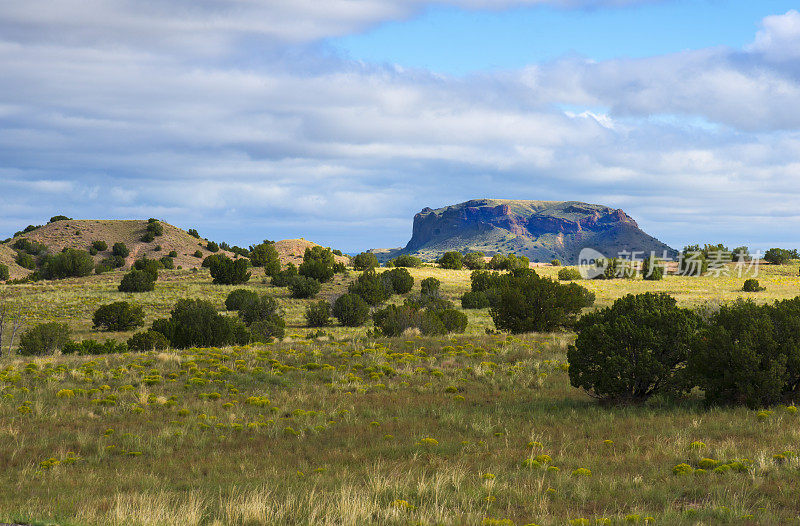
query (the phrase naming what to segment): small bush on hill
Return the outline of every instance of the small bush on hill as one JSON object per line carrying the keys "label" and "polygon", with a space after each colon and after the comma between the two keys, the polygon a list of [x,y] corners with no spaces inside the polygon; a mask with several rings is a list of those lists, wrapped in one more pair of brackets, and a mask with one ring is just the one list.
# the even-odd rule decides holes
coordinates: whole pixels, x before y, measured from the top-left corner
{"label": "small bush on hill", "polygon": [[558,259],[554,259],[549,263],[553,266],[561,266],[562,264],[560,260]]}
{"label": "small bush on hill", "polygon": [[159,260],[155,260],[149,259],[146,256],[134,262],[133,269],[147,272],[152,278],[154,282],[158,279],[158,271],[163,269],[164,265]]}
{"label": "small bush on hill", "polygon": [[69,277],[79,277],[88,276],[94,269],[94,262],[90,254],[86,251],[74,249],[66,249],[65,251],[54,256],[45,256],[38,274],[44,279],[63,279]]}
{"label": "small bush on hill", "polygon": [[666,294],[647,293],[626,296],[615,301],[612,306],[583,316],[577,324],[577,339],[568,351],[570,381],[573,386],[583,388],[596,398],[619,401],[643,401],[658,393],[677,393],[686,387],[682,373],[696,333],[701,324],[699,317],[689,310],[677,307],[675,299]]}
{"label": "small bush on hill", "polygon": [[280,315],[277,301],[271,296],[264,294],[245,301],[238,310],[239,317],[248,325],[250,325],[257,321],[270,320],[273,316]]}
{"label": "small bush on hill", "polygon": [[323,327],[330,324],[331,308],[329,303],[325,300],[321,300],[308,306],[305,311],[305,318],[309,327]]}
{"label": "small bush on hill", "polygon": [[363,252],[353,257],[352,262],[353,268],[356,270],[365,270],[369,268],[374,268],[378,266],[377,257],[371,253]]}
{"label": "small bush on hill", "polygon": [[213,304],[204,300],[180,299],[170,313],[170,318],[156,320],[153,324],[153,331],[163,334],[173,347],[180,349],[192,347],[222,347],[228,345],[243,345],[249,343],[250,339],[249,332],[242,322],[236,318],[225,316],[218,314]]}
{"label": "small bush on hill", "polygon": [[144,325],[144,312],[142,306],[133,305],[125,301],[121,301],[102,306],[96,310],[93,316],[93,325],[94,329],[101,328],[108,331],[126,331]]}
{"label": "small bush on hill", "polygon": [[227,256],[223,254],[213,254],[204,258],[201,264],[202,268],[211,268],[215,264],[222,262]]}
{"label": "small bush on hill", "polygon": [[156,237],[162,236],[164,229],[162,224],[156,220],[151,218],[148,223],[147,228],[146,226],[146,231]]}
{"label": "small bush on hill", "polygon": [[243,284],[249,281],[252,273],[248,271],[249,267],[249,261],[245,259],[232,260],[224,255],[222,258],[214,260],[211,264],[210,271],[214,284],[236,285]]}
{"label": "small bush on hill", "polygon": [[154,290],[155,280],[153,277],[152,273],[144,270],[136,270],[134,269],[124,275],[118,289],[120,292],[135,293],[148,292]]}
{"label": "small bush on hill", "polygon": [[47,323],[39,324],[27,330],[21,335],[19,348],[17,352],[19,355],[34,356],[49,355],[62,348],[70,341],[70,328],[64,323],[51,322],[53,323]]}
{"label": "small bush on hill", "polygon": [[219,251],[219,246],[216,242],[212,241],[209,241],[206,246],[206,249],[210,252],[215,253]]}
{"label": "small bush on hill", "polygon": [[767,289],[760,286],[759,281],[753,278],[745,280],[742,290],[746,292],[759,292]]}
{"label": "small bush on hill", "polygon": [[251,247],[247,255],[254,267],[263,267],[265,275],[270,276],[276,275],[281,269],[281,264],[278,253],[273,243],[264,243]]}
{"label": "small bush on hill", "polygon": [[488,265],[489,268],[493,270],[512,270],[524,268],[529,268],[530,264],[529,259],[524,256],[517,256],[514,254],[510,254],[506,256],[501,254],[495,254],[492,258]]}
{"label": "small bush on hill", "polygon": [[31,255],[27,253],[23,252],[18,252],[16,259],[16,263],[20,266],[29,270],[33,270],[36,269],[36,262],[35,258]]}
{"label": "small bush on hill", "polygon": [[369,314],[369,305],[358,295],[349,293],[341,296],[334,302],[332,310],[333,316],[337,318],[341,325],[346,326],[354,327],[363,325],[367,321]]}
{"label": "small bush on hill", "polygon": [[319,246],[306,248],[303,259],[303,263],[299,266],[298,271],[300,275],[316,279],[319,283],[324,283],[331,280],[337,270],[334,256],[330,249]]}
{"label": "small bush on hill", "polygon": [[153,233],[148,231],[143,234],[140,239],[141,242],[148,243],[154,241],[155,237]]}
{"label": "small bush on hill", "polygon": [[0,281],[5,281],[9,279],[10,277],[10,272],[8,266],[4,264],[0,264]]}
{"label": "small bush on hill", "polygon": [[582,277],[580,272],[575,268],[569,267],[565,267],[560,269],[558,273],[558,279],[561,281],[569,281],[580,280]]}
{"label": "small bush on hill", "polygon": [[262,320],[255,322],[249,327],[251,332],[251,342],[256,343],[268,343],[276,339],[282,339],[285,334],[285,323],[282,317],[275,317],[268,320]]}
{"label": "small bush on hill", "polygon": [[203,253],[202,251],[198,249],[193,254],[193,256],[197,258],[201,258],[203,257]]}
{"label": "small bush on hill", "polygon": [[168,257],[173,258],[177,258],[178,256],[178,255],[177,251],[173,250],[168,253]]}
{"label": "small bush on hill", "polygon": [[108,249],[108,246],[106,242],[101,240],[97,240],[99,241],[93,241],[92,243],[92,247],[99,252],[100,252],[104,251]]}
{"label": "small bush on hill", "polygon": [[57,215],[49,219],[48,224],[51,223],[64,220],[71,220],[73,219],[64,215]]}
{"label": "small bush on hill", "polygon": [[441,268],[447,269],[460,270],[463,266],[463,257],[461,253],[453,251],[449,251],[444,253],[436,262]]}
{"label": "small bush on hill", "polygon": [[168,348],[170,344],[169,342],[163,334],[150,330],[149,330],[136,333],[128,339],[127,344],[128,350],[134,352],[141,352],[160,351]]}
{"label": "small bush on hill", "polygon": [[159,259],[159,261],[164,269],[170,270],[174,269],[174,259],[168,256],[165,256]]}
{"label": "small bush on hill", "polygon": [[126,245],[122,242],[118,242],[113,245],[112,250],[112,256],[118,256],[122,258],[126,258],[129,256],[130,252]]}
{"label": "small bush on hill", "polygon": [[314,297],[321,289],[321,285],[316,279],[303,276],[298,276],[293,279],[289,285],[289,289],[291,292],[291,297],[301,299]]}
{"label": "small bush on hill", "polygon": [[299,275],[296,267],[293,263],[288,263],[287,268],[274,274],[271,279],[271,285],[278,287],[286,287]]}
{"label": "small bush on hill", "polygon": [[197,230],[192,228],[191,228],[189,229],[188,229],[187,233],[191,236],[199,239],[200,237],[200,236]]}

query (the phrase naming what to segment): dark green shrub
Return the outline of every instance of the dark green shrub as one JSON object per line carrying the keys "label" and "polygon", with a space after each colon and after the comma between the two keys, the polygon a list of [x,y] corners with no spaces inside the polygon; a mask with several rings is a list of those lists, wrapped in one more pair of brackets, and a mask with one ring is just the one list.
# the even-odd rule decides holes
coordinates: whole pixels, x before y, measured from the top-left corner
{"label": "dark green shrub", "polygon": [[486,268],[486,262],[484,261],[485,255],[483,252],[473,252],[467,254],[463,256],[463,266],[471,270],[480,270]]}
{"label": "dark green shrub", "polygon": [[562,264],[560,260],[558,259],[554,259],[549,263],[553,266],[561,266]]}
{"label": "dark green shrub", "polygon": [[170,344],[169,342],[163,334],[150,330],[149,330],[136,333],[128,339],[127,344],[128,350],[132,352],[146,352],[163,350],[168,348]]}
{"label": "dark green shrub", "polygon": [[48,224],[51,223],[64,220],[72,220],[72,218],[62,215],[57,215],[53,217],[48,221]]}
{"label": "dark green shrub", "polygon": [[499,284],[502,278],[502,275],[496,272],[482,271],[473,271],[470,276],[471,282],[471,290],[474,292],[483,292],[495,287]]}
{"label": "dark green shrub", "polygon": [[558,273],[558,279],[561,281],[569,281],[580,280],[582,277],[580,272],[575,268],[569,267],[565,267],[560,269]]}
{"label": "dark green shrub", "polygon": [[10,277],[10,272],[8,266],[0,263],[0,281],[5,281],[9,279]]}
{"label": "dark green shrub", "polygon": [[125,265],[125,261],[122,257],[118,256],[110,256],[105,258],[98,263],[95,270],[97,274],[101,274],[104,272],[110,271],[121,267]]}
{"label": "dark green shrub", "polygon": [[213,265],[221,262],[227,258],[227,256],[223,254],[213,254],[204,258],[201,264],[202,268],[211,268]]}
{"label": "dark green shrub", "polygon": [[705,253],[700,249],[699,245],[691,245],[684,248],[679,258],[679,267],[678,274],[685,276],[698,277],[706,273],[708,269],[708,259]]}
{"label": "dark green shrub", "polygon": [[384,336],[389,337],[400,336],[406,329],[420,326],[422,314],[419,310],[411,306],[405,305],[400,306],[394,305],[388,305],[382,309],[375,311],[372,316],[375,327],[379,329]]}
{"label": "dark green shrub", "polygon": [[118,289],[120,292],[135,293],[148,292],[154,290],[155,281],[151,273],[147,271],[134,269],[124,275]]}
{"label": "dark green shrub", "polygon": [[219,246],[216,242],[212,241],[209,241],[206,246],[206,249],[210,252],[215,253],[219,251]]}
{"label": "dark green shrub", "polygon": [[112,340],[107,340],[101,343],[90,339],[79,342],[69,342],[62,347],[62,354],[92,355],[111,354],[118,354],[127,352],[128,348],[127,344],[122,342],[118,343]]}
{"label": "dark green shrub", "polygon": [[51,322],[47,323],[39,324],[27,330],[21,335],[19,348],[17,352],[19,355],[34,356],[49,355],[62,348],[70,341],[71,330],[66,324],[62,323]]}
{"label": "dark green shrub", "polygon": [[760,286],[759,281],[753,278],[745,280],[742,290],[746,292],[759,292],[767,289]]}
{"label": "dark green shrub", "polygon": [[336,317],[341,325],[346,326],[354,327],[363,325],[367,321],[369,314],[369,305],[358,295],[349,293],[341,296],[335,301],[332,310],[333,317]]}
{"label": "dark green shrub", "polygon": [[393,259],[388,262],[386,266],[390,266],[389,264],[390,262],[392,267],[397,267],[416,268],[422,266],[422,259],[409,255],[400,255]]}
{"label": "dark green shrub", "polygon": [[643,401],[658,393],[676,393],[688,387],[682,374],[693,340],[701,323],[699,317],[689,310],[677,307],[675,299],[666,294],[648,293],[626,296],[615,301],[613,305],[583,316],[576,325],[577,337],[575,344],[568,349],[569,373],[571,385],[585,389],[599,399],[619,401]]}
{"label": "dark green shrub", "polygon": [[148,231],[149,232],[146,232],[141,236],[140,241],[146,243],[152,242],[155,238],[154,234]]}
{"label": "dark green shrub", "polygon": [[428,336],[442,335],[447,333],[447,329],[443,323],[441,317],[434,311],[426,310],[421,312],[419,326],[419,328],[422,334]]}
{"label": "dark green shrub", "polygon": [[749,248],[746,246],[742,246],[733,249],[732,254],[732,261],[736,262],[741,261],[748,261],[752,258],[749,252]]}
{"label": "dark green shrub", "polygon": [[431,277],[421,280],[421,294],[427,296],[438,296],[440,288],[441,283],[438,279]]}
{"label": "dark green shrub", "polygon": [[270,276],[276,275],[281,269],[281,263],[279,258],[279,254],[272,243],[263,243],[250,248],[248,255],[249,259],[254,267],[263,267],[265,275]]}
{"label": "dark green shrub", "polygon": [[490,306],[488,298],[485,291],[476,291],[474,292],[470,291],[463,294],[461,300],[462,309],[480,309],[487,308]]}
{"label": "dark green shrub", "polygon": [[368,269],[361,274],[356,280],[349,285],[348,292],[359,296],[370,305],[378,305],[390,297],[393,291],[391,283],[391,279],[384,280],[376,273],[375,269]]}
{"label": "dark green shrub", "polygon": [[356,270],[365,270],[369,268],[374,268],[378,266],[377,257],[371,253],[363,252],[353,257],[352,262],[353,268]]}
{"label": "dark green shrub", "polygon": [[776,248],[770,248],[764,255],[763,259],[767,262],[771,264],[780,265],[787,263],[791,260],[794,254],[792,251],[786,249]]}
{"label": "dark green shrub", "polygon": [[200,236],[197,230],[192,228],[191,228],[189,229],[188,229],[187,233],[191,236],[199,239],[200,237]]}
{"label": "dark green shrub", "polygon": [[168,253],[168,257],[173,258],[177,258],[178,256],[178,255],[177,251],[173,250]]}
{"label": "dark green shrub", "polygon": [[228,311],[238,311],[246,303],[258,299],[258,295],[256,292],[244,289],[236,289],[229,293],[225,301],[225,306]]}
{"label": "dark green shrub", "polygon": [[564,285],[546,278],[539,277],[534,271],[527,269],[519,269],[512,275],[503,275],[499,288],[497,303],[492,306],[490,313],[497,328],[515,333],[534,332],[547,332],[570,325],[583,308],[590,306],[594,301],[594,295],[585,288],[573,283]]}
{"label": "dark green shrub", "polygon": [[282,339],[285,334],[285,323],[282,317],[274,316],[266,320],[259,320],[250,325],[250,330],[251,336],[250,341],[254,343],[268,343],[276,339]]}
{"label": "dark green shrub", "polygon": [[605,280],[626,278],[629,279],[635,278],[636,274],[636,268],[632,261],[624,260],[617,258],[608,258],[606,259],[598,259],[596,262],[597,267],[603,269],[593,279]]}
{"label": "dark green shrub", "polygon": [[162,262],[158,260],[154,260],[150,259],[145,256],[145,257],[135,261],[133,265],[133,269],[143,271],[148,273],[151,277],[154,282],[158,280],[158,271],[162,269],[164,266]]}
{"label": "dark green shrub", "polygon": [[93,325],[94,329],[101,328],[108,331],[126,331],[144,325],[144,312],[142,307],[137,305],[133,305],[125,301],[121,301],[102,306],[96,310],[93,316]]}
{"label": "dark green shrub", "polygon": [[663,279],[665,270],[663,262],[656,258],[649,255],[642,263],[642,275],[644,280],[658,281]]}
{"label": "dark green shrub", "polygon": [[278,287],[286,287],[299,275],[296,267],[293,263],[288,263],[287,268],[274,274],[271,279],[271,285]]}
{"label": "dark green shrub", "polygon": [[166,269],[170,270],[174,269],[174,259],[168,256],[165,256],[161,258],[160,257],[159,261],[165,270]]}
{"label": "dark green shrub", "polygon": [[27,253],[23,252],[18,252],[16,259],[16,263],[20,266],[29,270],[33,270],[36,269],[36,262],[35,258],[31,255]]}
{"label": "dark green shrub", "polygon": [[724,305],[710,319],[705,329],[701,331],[689,356],[688,368],[697,384],[704,392],[707,402],[718,404],[745,404],[751,408],[770,405],[780,402],[787,395],[794,394],[800,379],[800,304],[800,297],[771,305],[757,305],[751,301],[738,301],[730,305]]}
{"label": "dark green shrub", "polygon": [[407,294],[413,288],[414,280],[406,268],[396,268],[391,270],[385,271],[379,276],[384,282],[390,284],[386,288],[387,290],[391,289],[394,293],[401,294]]}
{"label": "dark green shrub", "polygon": [[98,241],[93,241],[92,244],[92,248],[93,248],[99,252],[100,252],[104,251],[108,249],[108,244],[104,241],[100,240]]}
{"label": "dark green shrub", "polygon": [[306,308],[305,315],[308,327],[323,327],[330,324],[331,308],[329,303],[324,300],[320,300],[320,301],[313,303]]}
{"label": "dark green shrub", "polygon": [[445,309],[443,310],[435,311],[439,317],[443,325],[448,333],[464,333],[468,324],[468,317],[464,313],[454,309]]}
{"label": "dark green shrub", "polygon": [[264,294],[246,301],[242,304],[238,310],[239,317],[248,325],[251,325],[257,321],[268,321],[272,319],[276,316],[280,317],[279,307],[277,301],[271,296]]}
{"label": "dark green shrub", "polygon": [[529,268],[529,259],[523,256],[519,257],[514,254],[510,254],[506,256],[501,254],[495,254],[487,266],[493,270],[513,270],[523,268]]}
{"label": "dark green shrub", "polygon": [[65,251],[54,256],[47,256],[43,259],[39,274],[44,279],[63,279],[69,277],[79,277],[88,276],[95,269],[94,261],[89,253],[86,251],[74,249],[66,249]]}
{"label": "dark green shrub", "polygon": [[214,305],[207,301],[194,299],[180,299],[170,313],[170,318],[157,320],[153,324],[153,331],[163,334],[173,347],[179,349],[193,347],[218,347],[237,344],[241,345],[249,343],[250,337],[249,332],[240,320],[218,314]]}
{"label": "dark green shrub", "polygon": [[151,219],[147,224],[146,231],[151,234],[155,237],[163,236],[163,225],[155,219]]}
{"label": "dark green shrub", "polygon": [[129,256],[130,252],[126,245],[122,242],[118,242],[113,245],[112,250],[112,256],[118,256],[122,258],[126,258]]}
{"label": "dark green shrub", "polygon": [[27,253],[34,256],[39,255],[44,255],[47,251],[47,247],[39,242],[31,241],[26,238],[20,238],[15,241],[12,246],[13,249]]}
{"label": "dark green shrub", "polygon": [[91,256],[94,256],[98,254],[98,252],[94,247],[90,247],[88,251]]}
{"label": "dark green shrub", "polygon": [[463,257],[461,253],[453,251],[449,251],[444,253],[436,262],[441,268],[459,270],[463,267]]}
{"label": "dark green shrub", "polygon": [[329,281],[335,275],[335,259],[333,254],[329,249],[318,246],[306,248],[304,255],[303,262],[298,269],[298,273],[303,276],[313,278],[322,283]]}
{"label": "dark green shrub", "polygon": [[314,297],[321,289],[321,285],[316,279],[303,276],[298,276],[293,279],[289,285],[289,289],[291,292],[291,297],[301,299]]}
{"label": "dark green shrub", "polygon": [[193,254],[193,256],[197,258],[201,258],[203,257],[203,253],[202,251],[198,249]]}
{"label": "dark green shrub", "polygon": [[232,260],[224,256],[223,258],[213,261],[210,267],[210,271],[214,284],[236,285],[243,284],[249,281],[252,273],[248,271],[249,267],[249,261],[245,259]]}

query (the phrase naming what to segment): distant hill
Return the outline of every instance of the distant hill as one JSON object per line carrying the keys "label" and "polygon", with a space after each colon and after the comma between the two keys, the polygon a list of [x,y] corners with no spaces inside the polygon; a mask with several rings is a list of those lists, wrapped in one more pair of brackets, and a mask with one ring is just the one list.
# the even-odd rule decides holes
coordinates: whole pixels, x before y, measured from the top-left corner
{"label": "distant hill", "polygon": [[[51,253],[59,253],[65,248],[89,250],[93,241],[105,241],[108,247],[106,251],[99,252],[94,258],[96,263],[111,255],[111,249],[115,242],[123,242],[130,251],[125,267],[129,267],[135,260],[145,256],[152,259],[157,259],[167,255],[172,251],[178,252],[174,261],[175,267],[191,268],[200,267],[203,259],[212,253],[205,248],[208,240],[196,238],[181,229],[162,221],[163,234],[150,242],[141,241],[148,224],[148,220],[75,220],[71,219],[52,222],[26,233],[16,236],[5,244],[6,249],[11,247],[18,238],[25,238],[45,245]],[[202,258],[192,255],[198,250],[202,252]],[[221,250],[218,252],[233,257],[232,253]]]}
{"label": "distant hill", "polygon": [[[213,253],[206,248],[208,240],[194,237],[186,231],[162,221],[163,234],[150,242],[141,241],[149,222],[145,220],[76,220],[70,219],[49,223],[29,232],[18,235],[0,246],[0,262],[8,265],[12,279],[27,276],[31,271],[23,268],[15,263],[16,252],[10,247],[21,237],[46,245],[50,253],[59,253],[65,248],[88,250],[94,241],[105,241],[108,247],[106,251],[99,252],[94,258],[96,263],[111,255],[111,249],[115,243],[122,242],[131,250],[124,268],[130,267],[135,260],[145,256],[152,259],[157,259],[167,255],[172,251],[178,252],[173,263],[185,269],[200,267],[204,258]],[[306,248],[319,245],[303,239],[291,239],[276,242],[275,247],[283,264],[292,263],[297,265],[301,262]],[[346,264],[350,259],[345,256],[335,256],[336,260]],[[234,254],[223,249],[218,252],[233,258]],[[199,250],[203,257],[195,257],[194,253]]]}
{"label": "distant hill", "polygon": [[617,256],[621,252],[629,251],[656,252],[659,256],[666,251],[668,257],[675,257],[677,251],[642,231],[634,220],[623,211],[605,206],[572,201],[567,202],[515,200],[479,199],[437,209],[426,208],[414,216],[412,237],[404,249],[379,249],[372,251],[382,260],[402,254],[410,254],[427,259],[433,259],[447,251],[482,251],[488,255],[513,253],[529,257],[533,262],[557,259],[568,265],[577,263],[578,255],[583,248],[590,247],[609,257]]}

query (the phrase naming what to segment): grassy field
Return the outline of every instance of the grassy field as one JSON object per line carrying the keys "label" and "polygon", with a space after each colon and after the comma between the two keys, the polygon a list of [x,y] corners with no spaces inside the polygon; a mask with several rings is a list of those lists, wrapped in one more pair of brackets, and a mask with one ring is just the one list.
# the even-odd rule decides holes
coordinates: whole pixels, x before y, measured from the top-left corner
{"label": "grassy field", "polygon": [[[571,334],[509,336],[484,333],[493,325],[487,311],[471,311],[469,333],[453,337],[376,339],[366,337],[366,329],[329,328],[324,339],[307,339],[302,317],[305,301],[290,299],[286,290],[268,287],[257,274],[247,288],[275,293],[286,313],[289,339],[271,345],[90,357],[0,358],[0,521],[103,525],[411,524],[799,524],[800,416],[793,406],[757,412],[741,408],[706,409],[697,398],[676,402],[657,399],[642,407],[603,407],[569,384],[565,353]],[[125,339],[128,335],[91,332],[91,315],[98,305],[129,297],[116,291],[119,273],[71,281],[0,287],[34,321],[68,321],[78,337]],[[594,291],[601,306],[629,292],[666,291],[692,307],[740,297],[741,278],[669,278],[657,283],[634,280],[580,282]],[[206,298],[221,306],[231,287],[213,286],[206,272],[164,272],[155,291],[129,298],[144,306],[149,321],[165,315],[179,297]],[[767,291],[745,295],[761,302],[800,294],[798,266],[762,267],[759,279]],[[441,279],[444,295],[454,299],[469,287],[469,272],[424,268],[411,271],[417,283],[429,275]],[[328,298],[342,292],[355,273],[324,286],[321,295]],[[540,268],[539,273],[554,276],[558,268]]]}

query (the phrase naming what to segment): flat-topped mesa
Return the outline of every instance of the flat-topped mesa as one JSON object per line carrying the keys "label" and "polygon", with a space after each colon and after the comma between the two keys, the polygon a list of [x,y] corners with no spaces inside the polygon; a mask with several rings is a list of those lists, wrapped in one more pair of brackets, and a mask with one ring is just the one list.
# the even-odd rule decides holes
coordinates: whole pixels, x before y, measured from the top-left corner
{"label": "flat-topped mesa", "polygon": [[541,260],[556,258],[572,262],[582,247],[587,246],[601,250],[615,250],[613,257],[620,251],[630,250],[674,254],[674,250],[641,231],[636,222],[622,210],[600,205],[577,202],[478,199],[437,209],[425,208],[414,216],[412,237],[402,252],[430,255],[448,250],[481,250],[488,254],[516,250],[518,254]]}

